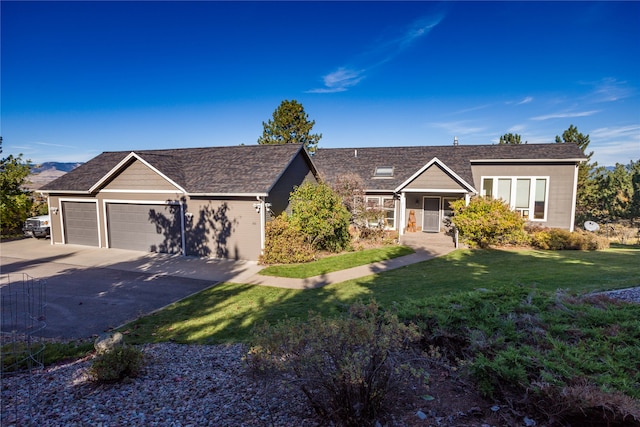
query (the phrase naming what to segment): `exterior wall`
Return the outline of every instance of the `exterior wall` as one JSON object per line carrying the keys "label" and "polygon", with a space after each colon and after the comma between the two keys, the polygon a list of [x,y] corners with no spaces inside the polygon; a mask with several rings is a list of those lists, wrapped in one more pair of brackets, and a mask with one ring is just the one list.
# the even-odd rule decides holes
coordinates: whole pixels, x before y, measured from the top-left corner
{"label": "exterior wall", "polygon": [[138,190],[155,191],[162,190],[169,191],[176,190],[174,186],[147,166],[138,160],[137,159],[108,183],[102,190]]}
{"label": "exterior wall", "polygon": [[254,205],[256,198],[235,198],[231,199],[195,197],[188,200],[185,207],[186,217],[186,255],[206,257],[251,260],[257,260],[261,253],[261,244],[260,213],[256,212]]}
{"label": "exterior wall", "polygon": [[541,163],[537,164],[495,163],[490,164],[486,163],[472,165],[472,169],[475,187],[481,192],[483,177],[529,177],[533,176],[542,177],[548,177],[548,185],[547,214],[546,221],[535,220],[535,223],[545,226],[573,230],[572,212],[574,212],[575,171],[577,167],[574,163]]}
{"label": "exterior wall", "polygon": [[405,187],[405,189],[418,189],[459,190],[461,187],[459,183],[437,164],[433,164],[426,170]]}
{"label": "exterior wall", "polygon": [[272,215],[276,216],[285,211],[290,213],[289,200],[290,194],[296,186],[299,186],[305,182],[317,183],[317,179],[312,172],[309,164],[303,156],[302,152],[300,152],[285,171],[270,191],[269,196],[266,201],[272,204],[271,207]]}

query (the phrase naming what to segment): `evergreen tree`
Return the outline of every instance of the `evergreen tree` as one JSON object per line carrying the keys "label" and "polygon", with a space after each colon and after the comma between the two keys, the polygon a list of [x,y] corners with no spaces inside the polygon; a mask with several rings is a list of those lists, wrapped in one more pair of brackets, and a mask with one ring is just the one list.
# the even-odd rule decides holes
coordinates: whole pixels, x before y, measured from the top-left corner
{"label": "evergreen tree", "polygon": [[[499,144],[503,145],[508,144],[522,144],[521,137],[522,136],[518,134],[508,133],[501,136],[500,135]],[[527,143],[525,140],[525,144]]]}
{"label": "evergreen tree", "polygon": [[303,144],[305,148],[309,153],[313,154],[317,148],[317,145],[323,134],[310,134],[311,130],[315,124],[315,121],[309,121],[303,106],[295,100],[284,100],[274,112],[271,119],[267,122],[263,122],[263,135],[257,140],[258,144],[275,144],[296,143]]}

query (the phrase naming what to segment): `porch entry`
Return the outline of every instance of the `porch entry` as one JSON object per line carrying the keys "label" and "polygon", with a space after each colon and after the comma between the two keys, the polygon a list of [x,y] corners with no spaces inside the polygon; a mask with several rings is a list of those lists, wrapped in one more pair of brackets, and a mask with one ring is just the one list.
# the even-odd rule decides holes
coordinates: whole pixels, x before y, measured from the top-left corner
{"label": "porch entry", "polygon": [[440,197],[424,197],[423,202],[423,219],[422,230],[425,232],[433,232],[438,233],[440,230]]}

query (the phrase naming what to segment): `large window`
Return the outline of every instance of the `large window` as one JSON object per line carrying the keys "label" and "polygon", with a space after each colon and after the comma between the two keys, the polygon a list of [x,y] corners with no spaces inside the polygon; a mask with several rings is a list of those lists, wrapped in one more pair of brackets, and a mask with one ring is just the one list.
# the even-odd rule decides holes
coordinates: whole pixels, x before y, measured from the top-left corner
{"label": "large window", "polygon": [[[366,205],[368,210],[378,210],[382,211],[385,222],[385,229],[396,229],[395,220],[395,202],[393,197],[379,196],[366,196]],[[378,222],[371,222],[370,220],[369,225],[374,227],[378,226]]]}
{"label": "large window", "polygon": [[546,220],[547,203],[548,193],[548,177],[483,177],[482,184],[481,194],[486,197],[493,197],[501,199],[513,209],[517,211],[527,220]]}

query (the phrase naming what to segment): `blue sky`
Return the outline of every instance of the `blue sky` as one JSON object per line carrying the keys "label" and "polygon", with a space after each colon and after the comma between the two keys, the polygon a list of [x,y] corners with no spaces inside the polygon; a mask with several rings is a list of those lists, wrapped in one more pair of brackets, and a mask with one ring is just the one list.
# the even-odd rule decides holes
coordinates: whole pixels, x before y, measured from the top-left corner
{"label": "blue sky", "polygon": [[632,2],[176,2],[1,2],[1,127],[4,155],[21,153],[36,163],[47,161],[86,161],[103,151],[255,144],[263,126],[283,99],[297,99],[316,123],[313,131],[323,134],[319,147],[449,145],[457,135],[461,144],[492,144],[507,132],[517,133],[530,143],[551,142],[572,124],[590,137],[593,160],[604,166],[640,159],[640,2]]}

